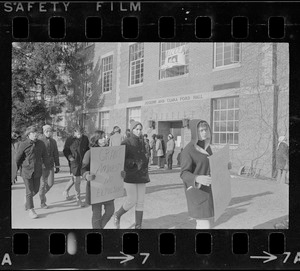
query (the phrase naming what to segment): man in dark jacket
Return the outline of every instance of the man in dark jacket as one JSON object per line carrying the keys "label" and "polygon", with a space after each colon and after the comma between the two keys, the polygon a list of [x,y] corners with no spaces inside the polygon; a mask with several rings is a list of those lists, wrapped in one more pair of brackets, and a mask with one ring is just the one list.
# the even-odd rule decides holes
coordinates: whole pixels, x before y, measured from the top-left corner
{"label": "man in dark jacket", "polygon": [[44,143],[40,140],[37,139],[37,127],[31,126],[27,128],[25,134],[27,137],[27,139],[20,143],[17,153],[16,158],[17,169],[22,166],[22,170],[21,174],[24,181],[25,186],[26,190],[26,201],[25,208],[29,210],[29,218],[37,218],[38,216],[35,211],[33,201],[33,196],[37,194],[39,190],[40,184],[40,179],[42,175],[42,167],[44,163],[45,168],[50,169],[49,157]]}
{"label": "man in dark jacket", "polygon": [[[46,198],[45,194],[50,190],[54,183],[54,174],[59,172],[59,168],[60,166],[58,150],[57,144],[55,140],[51,137],[52,135],[52,128],[50,125],[47,125],[43,126],[43,136],[39,140],[43,141],[46,147],[49,158],[50,164],[50,169],[43,168],[42,175],[42,180],[39,192],[41,203],[41,208],[45,208],[44,209],[48,208],[47,204],[46,203]],[[56,168],[54,173],[54,167]]]}
{"label": "man in dark jacket", "polygon": [[89,141],[88,137],[84,135],[84,128],[80,126],[75,126],[74,130],[74,135],[67,138],[64,147],[63,152],[69,163],[70,168],[70,172],[72,176],[65,189],[63,193],[67,200],[70,200],[69,191],[75,182],[75,187],[77,204],[81,207],[84,207],[84,205],[81,201],[80,196],[80,189],[81,175],[82,161],[85,153],[89,148]]}

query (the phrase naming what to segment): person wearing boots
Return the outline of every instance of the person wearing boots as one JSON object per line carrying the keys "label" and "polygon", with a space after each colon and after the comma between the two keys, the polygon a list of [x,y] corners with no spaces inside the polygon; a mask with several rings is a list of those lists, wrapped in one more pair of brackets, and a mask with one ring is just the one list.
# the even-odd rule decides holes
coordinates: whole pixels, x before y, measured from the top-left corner
{"label": "person wearing boots", "polygon": [[26,197],[25,209],[28,210],[29,217],[34,219],[38,217],[34,209],[33,197],[38,193],[40,185],[40,181],[42,174],[42,167],[44,163],[46,169],[50,170],[50,163],[48,154],[46,148],[45,144],[40,140],[38,140],[38,129],[34,126],[29,126],[26,130],[25,135],[27,138],[23,141],[19,145],[16,157],[17,168],[20,168],[22,165],[21,175],[23,179],[25,185]]}
{"label": "person wearing boots", "polygon": [[117,229],[121,228],[120,227],[120,220],[122,215],[135,206],[135,229],[142,229],[142,223],[144,203],[144,199],[146,188],[146,183],[150,182],[148,171],[148,160],[146,154],[145,144],[142,135],[142,124],[137,121],[132,121],[130,124],[130,130],[131,132],[130,137],[126,138],[121,144],[126,146],[125,155],[125,164],[124,168],[126,175],[124,179],[124,186],[127,195],[125,201],[118,211],[114,213],[113,220],[114,224]]}
{"label": "person wearing boots", "polygon": [[[43,128],[43,135],[40,139],[45,144],[50,161],[50,169],[45,169],[47,168],[43,167],[42,174],[41,183],[39,192],[41,203],[41,208],[45,209],[49,207],[46,203],[46,193],[50,190],[54,183],[54,173],[58,173],[60,169],[59,168],[60,166],[58,149],[56,141],[52,137],[52,127],[49,125],[44,125]],[[54,168],[55,166],[55,170],[54,172]]]}
{"label": "person wearing boots", "polygon": [[63,196],[68,200],[70,200],[69,191],[75,183],[76,198],[77,204],[81,207],[85,207],[84,203],[81,202],[80,193],[81,174],[82,162],[85,153],[89,148],[89,140],[87,136],[83,134],[84,132],[84,128],[78,125],[74,129],[74,136],[68,137],[65,143],[64,147],[63,152],[68,161],[70,168],[70,172],[72,176],[65,189],[63,192]]}
{"label": "person wearing boots", "polygon": [[213,200],[211,185],[212,180],[210,174],[210,169],[208,157],[212,155],[212,152],[210,147],[211,137],[211,131],[207,122],[202,120],[190,120],[189,125],[191,132],[191,140],[182,151],[181,156],[181,171],[180,176],[184,183],[185,193],[187,201],[188,211],[190,217],[196,219],[196,229],[210,229],[211,227],[212,219],[214,215]]}

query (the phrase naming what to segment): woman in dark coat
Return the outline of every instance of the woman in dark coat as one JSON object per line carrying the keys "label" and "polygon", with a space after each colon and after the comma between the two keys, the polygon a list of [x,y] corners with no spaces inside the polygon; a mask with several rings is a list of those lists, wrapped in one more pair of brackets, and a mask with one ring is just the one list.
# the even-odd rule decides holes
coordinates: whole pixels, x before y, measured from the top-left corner
{"label": "woman in dark coat", "polygon": [[84,130],[82,126],[76,126],[74,129],[74,135],[69,137],[66,141],[64,147],[63,152],[68,161],[70,168],[70,172],[72,175],[71,179],[68,183],[63,192],[63,195],[67,198],[65,199],[70,200],[69,191],[74,184],[75,184],[76,197],[77,203],[80,207],[84,207],[84,205],[81,201],[80,196],[81,170],[82,166],[82,161],[85,153],[89,148],[89,139],[83,134]]}
{"label": "woman in dark coat", "polygon": [[180,176],[184,183],[185,194],[186,194],[189,216],[195,219],[197,223],[196,228],[199,229],[209,229],[211,226],[211,220],[214,215],[213,200],[211,188],[211,182],[209,161],[208,157],[212,155],[212,152],[210,147],[211,135],[210,127],[206,121],[200,120],[190,120],[189,125],[191,132],[191,140],[183,150],[181,154],[181,171]]}
{"label": "woman in dark coat", "polygon": [[145,144],[142,135],[142,124],[136,121],[132,121],[130,125],[131,131],[130,137],[126,138],[121,144],[126,146],[125,155],[125,168],[126,175],[124,179],[124,185],[127,195],[125,201],[118,211],[114,215],[114,224],[117,229],[121,228],[120,227],[120,217],[130,209],[135,206],[135,221],[136,219],[135,228],[140,229],[142,224],[144,201],[145,192],[146,188],[146,184],[150,181],[148,173],[148,160],[146,154]]}

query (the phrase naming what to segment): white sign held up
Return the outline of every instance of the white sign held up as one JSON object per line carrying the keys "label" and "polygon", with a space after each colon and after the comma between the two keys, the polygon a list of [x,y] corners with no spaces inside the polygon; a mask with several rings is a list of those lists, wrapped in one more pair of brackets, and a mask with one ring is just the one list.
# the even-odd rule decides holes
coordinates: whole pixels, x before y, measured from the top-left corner
{"label": "white sign held up", "polygon": [[95,180],[91,181],[91,204],[103,202],[124,196],[124,190],[123,179],[121,176],[121,171],[124,170],[125,146],[115,146],[113,147],[101,147],[91,148],[91,163],[90,172],[96,175]]}

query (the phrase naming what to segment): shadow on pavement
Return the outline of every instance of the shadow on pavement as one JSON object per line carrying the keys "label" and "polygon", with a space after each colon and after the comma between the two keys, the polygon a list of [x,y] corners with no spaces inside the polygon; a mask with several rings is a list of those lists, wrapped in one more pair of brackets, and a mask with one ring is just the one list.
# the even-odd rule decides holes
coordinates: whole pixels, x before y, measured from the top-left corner
{"label": "shadow on pavement", "polygon": [[236,197],[232,198],[229,204],[229,206],[241,203],[241,202],[250,201],[255,198],[258,197],[259,197],[272,194],[274,193],[267,191],[269,192],[266,192],[250,195],[240,197]]}
{"label": "shadow on pavement", "polygon": [[156,192],[165,190],[183,188],[183,183],[178,183],[176,184],[159,185],[158,185],[146,187],[146,194],[148,194]]}
{"label": "shadow on pavement", "polygon": [[196,224],[194,220],[190,220],[190,217],[189,217],[187,212],[183,212],[181,213],[162,216],[154,219],[144,219],[143,222],[143,229],[161,229],[180,228],[195,228]]}
{"label": "shadow on pavement", "polygon": [[250,205],[250,201],[255,198],[268,195],[273,194],[272,192],[264,192],[262,193],[261,193],[239,197],[232,198],[229,204],[229,206],[230,206],[245,202],[243,203],[245,204],[234,207],[230,207],[226,208],[225,213],[220,216],[218,220],[214,223],[214,227],[224,223],[228,221],[234,216],[238,215],[247,211],[247,208],[241,208]]}
{"label": "shadow on pavement", "polygon": [[287,220],[288,219],[288,215],[284,215],[286,216],[283,216],[273,219],[261,224],[259,224],[253,227],[253,229],[275,229],[274,225],[278,223],[282,223],[282,222]]}

